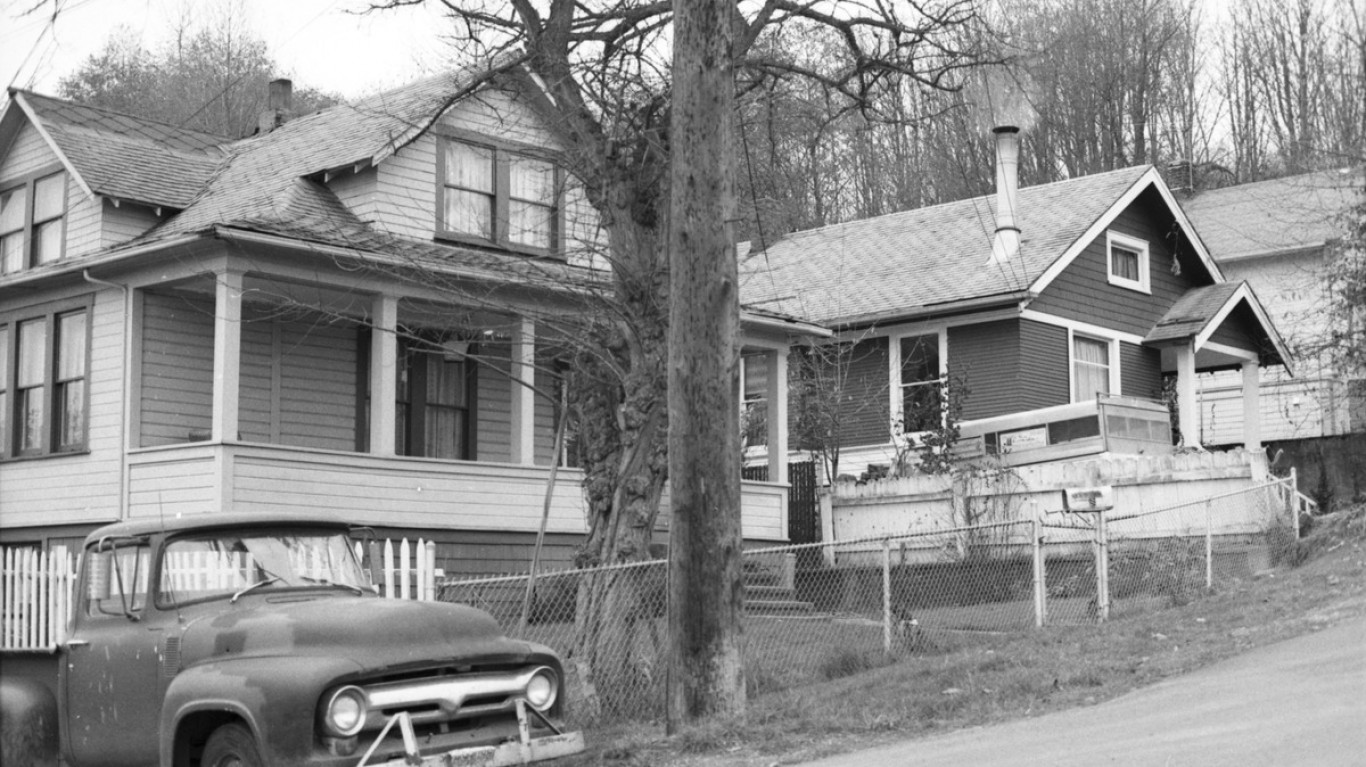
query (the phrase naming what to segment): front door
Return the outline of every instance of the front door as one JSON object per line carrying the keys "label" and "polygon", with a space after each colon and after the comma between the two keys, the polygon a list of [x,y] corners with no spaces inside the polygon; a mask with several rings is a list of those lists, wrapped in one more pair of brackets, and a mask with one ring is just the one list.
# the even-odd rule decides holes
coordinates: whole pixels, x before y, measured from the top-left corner
{"label": "front door", "polygon": [[146,541],[126,541],[104,547],[90,547],[85,556],[84,592],[78,609],[83,611],[69,640],[65,682],[68,756],[75,765],[152,765],[158,760],[159,724],[162,697],[160,667],[162,628],[147,619],[153,615],[148,605],[150,549]]}

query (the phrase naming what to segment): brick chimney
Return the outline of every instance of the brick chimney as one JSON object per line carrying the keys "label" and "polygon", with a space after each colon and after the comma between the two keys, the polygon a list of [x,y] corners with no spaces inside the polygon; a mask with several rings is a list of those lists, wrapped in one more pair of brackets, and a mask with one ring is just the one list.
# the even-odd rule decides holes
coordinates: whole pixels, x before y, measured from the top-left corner
{"label": "brick chimney", "polygon": [[267,108],[259,115],[257,133],[267,133],[283,124],[289,119],[292,109],[292,80],[284,78],[280,78],[269,82]]}

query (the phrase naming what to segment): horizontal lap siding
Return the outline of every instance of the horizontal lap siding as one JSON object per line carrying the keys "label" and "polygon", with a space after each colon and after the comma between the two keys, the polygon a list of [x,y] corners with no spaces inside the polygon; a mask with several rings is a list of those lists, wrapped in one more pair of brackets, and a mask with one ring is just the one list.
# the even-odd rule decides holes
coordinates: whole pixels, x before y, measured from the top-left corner
{"label": "horizontal lap siding", "polygon": [[1149,248],[1151,295],[1108,284],[1107,239],[1103,231],[1029,306],[1033,310],[1138,335],[1145,335],[1181,295],[1191,288],[1211,282],[1189,244],[1182,239],[1176,246],[1179,250],[1180,275],[1173,273],[1173,240],[1166,236],[1177,229],[1156,191],[1146,191],[1115,219],[1109,229],[1147,241]]}
{"label": "horizontal lap siding", "polygon": [[1121,395],[1158,400],[1162,398],[1162,382],[1161,355],[1158,349],[1121,342],[1120,347],[1121,381]]}
{"label": "horizontal lap siding", "polygon": [[64,258],[75,258],[93,253],[101,249],[102,208],[112,207],[98,198],[94,199],[88,198],[80,186],[68,177],[66,218],[64,235],[65,239]]}
{"label": "horizontal lap siding", "polygon": [[275,350],[275,331],[272,323],[247,319],[242,323],[241,346],[241,367],[239,387],[239,435],[242,440],[271,443],[279,438],[278,418],[273,404],[276,373],[273,357]]}
{"label": "horizontal lap siding", "polygon": [[961,418],[967,420],[990,417],[1018,410],[1017,399],[1022,393],[1017,381],[1020,363],[1020,343],[1019,322],[1014,319],[949,328],[948,333],[948,367],[950,384],[966,391]]}
{"label": "horizontal lap siding", "polygon": [[888,340],[885,336],[858,341],[848,359],[847,377],[837,405],[839,412],[838,438],[841,445],[847,446],[883,444],[890,441],[889,378]]}
{"label": "horizontal lap siding", "polygon": [[1258,321],[1252,309],[1245,304],[1240,303],[1225,319],[1211,335],[1209,341],[1249,351],[1257,350],[1259,346],[1257,339],[1262,335],[1258,331]]}
{"label": "horizontal lap siding", "polygon": [[20,130],[8,153],[0,161],[0,185],[6,185],[9,180],[45,169],[58,167],[59,161],[39,132],[29,124],[25,124]]}
{"label": "horizontal lap siding", "polygon": [[143,302],[143,345],[141,359],[140,446],[147,447],[186,442],[191,431],[208,431],[212,423],[214,304],[211,299],[146,293]]}
{"label": "horizontal lap siding", "polygon": [[550,399],[558,395],[558,380],[550,371],[542,367],[548,361],[541,359],[535,374],[535,384],[537,390],[534,394],[534,462],[538,465],[551,465],[553,456],[556,425],[555,419],[556,403]]}
{"label": "horizontal lap siding", "polygon": [[510,362],[508,346],[481,345],[475,350],[478,357],[476,372],[477,377],[476,390],[477,400],[475,407],[477,444],[474,457],[481,461],[506,462],[511,460],[511,383],[509,379]]}
{"label": "horizontal lap siding", "polygon": [[358,330],[353,327],[306,321],[278,322],[280,379],[279,418],[279,443],[291,446],[350,451],[357,445]]}
{"label": "horizontal lap siding", "polygon": [[1070,380],[1070,368],[1071,360],[1066,328],[1028,320],[1020,322],[1021,340],[1020,406],[1015,411],[1031,410],[1067,404],[1071,401]]}
{"label": "horizontal lap siding", "polygon": [[129,241],[146,232],[158,223],[160,219],[153,210],[139,205],[127,204],[116,207],[107,201],[102,207],[101,232],[101,246],[112,247]]}

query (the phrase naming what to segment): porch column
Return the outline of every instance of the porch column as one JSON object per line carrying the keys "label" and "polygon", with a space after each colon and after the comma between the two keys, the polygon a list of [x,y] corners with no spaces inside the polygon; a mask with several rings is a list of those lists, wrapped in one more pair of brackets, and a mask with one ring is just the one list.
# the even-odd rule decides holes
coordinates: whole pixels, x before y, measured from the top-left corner
{"label": "porch column", "polygon": [[1242,376],[1242,388],[1243,418],[1245,449],[1251,452],[1262,448],[1260,433],[1259,378],[1259,363],[1257,359],[1245,361],[1241,366]]}
{"label": "porch column", "polygon": [[518,319],[514,328],[511,351],[511,462],[521,464],[530,465],[535,462],[534,423],[535,419],[535,325],[533,320],[524,317]]}
{"label": "porch column", "polygon": [[213,374],[212,414],[211,419],[212,441],[219,443],[238,439],[241,355],[241,318],[244,271],[227,270],[221,274],[216,275]]}
{"label": "porch column", "polygon": [[370,454],[385,456],[396,456],[397,367],[397,331],[398,297],[391,295],[379,295],[374,300],[372,309],[373,319],[370,348],[369,447]]}
{"label": "porch column", "polygon": [[1183,447],[1198,447],[1201,442],[1201,422],[1197,388],[1194,345],[1192,340],[1176,348],[1178,411]]}
{"label": "porch column", "polygon": [[766,421],[766,439],[769,482],[788,483],[787,469],[788,433],[787,413],[788,407],[787,397],[788,359],[789,348],[770,351],[765,355],[768,371],[766,398],[768,410]]}

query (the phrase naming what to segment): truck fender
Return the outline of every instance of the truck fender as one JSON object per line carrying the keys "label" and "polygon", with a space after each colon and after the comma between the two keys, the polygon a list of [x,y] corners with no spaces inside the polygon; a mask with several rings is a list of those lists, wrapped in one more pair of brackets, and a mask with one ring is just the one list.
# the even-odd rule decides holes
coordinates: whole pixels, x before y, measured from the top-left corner
{"label": "truck fender", "polygon": [[196,664],[178,673],[168,687],[162,710],[161,726],[160,763],[163,767],[175,766],[177,742],[187,734],[207,738],[208,732],[182,732],[197,727],[192,723],[217,722],[238,719],[251,731],[268,763],[289,762],[290,758],[301,759],[313,744],[318,697],[338,677],[357,674],[362,668],[352,660],[339,657],[248,657]]}
{"label": "truck fender", "polygon": [[59,747],[57,700],[49,689],[34,679],[0,679],[0,762],[6,765],[32,765],[36,767],[56,766]]}

